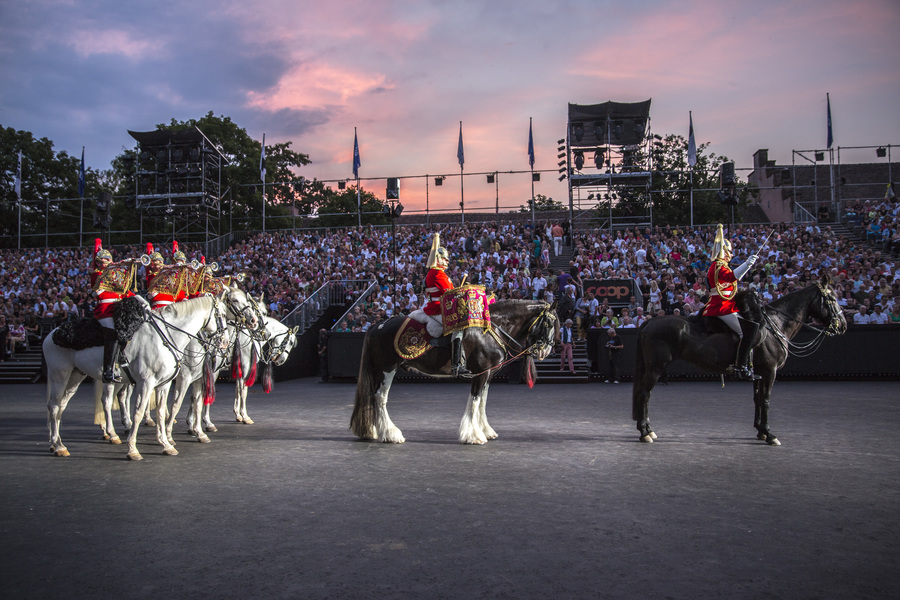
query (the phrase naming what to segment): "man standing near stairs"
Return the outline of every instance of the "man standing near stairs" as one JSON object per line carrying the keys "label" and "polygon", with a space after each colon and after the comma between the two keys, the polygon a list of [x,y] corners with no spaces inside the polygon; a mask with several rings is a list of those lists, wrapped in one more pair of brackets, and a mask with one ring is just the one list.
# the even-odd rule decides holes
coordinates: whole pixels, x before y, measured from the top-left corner
{"label": "man standing near stairs", "polygon": [[565,364],[568,359],[569,371],[574,375],[575,373],[573,355],[573,322],[570,318],[564,322],[564,326],[560,331],[561,346],[562,348],[561,353],[560,372],[565,371]]}
{"label": "man standing near stairs", "polygon": [[564,231],[563,227],[558,223],[560,222],[555,222],[551,229],[551,233],[553,241],[554,247],[554,255],[559,256],[562,252],[563,243]]}

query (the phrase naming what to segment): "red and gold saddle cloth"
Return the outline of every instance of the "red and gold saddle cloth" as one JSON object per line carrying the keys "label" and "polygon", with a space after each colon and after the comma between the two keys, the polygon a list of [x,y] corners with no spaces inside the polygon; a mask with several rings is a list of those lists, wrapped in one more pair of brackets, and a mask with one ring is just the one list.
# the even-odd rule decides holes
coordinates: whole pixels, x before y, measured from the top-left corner
{"label": "red and gold saddle cloth", "polygon": [[394,340],[394,348],[398,355],[407,360],[412,360],[420,356],[430,349],[429,335],[424,324],[407,317],[401,325],[396,334]]}
{"label": "red and gold saddle cloth", "polygon": [[485,329],[491,329],[489,307],[495,300],[493,295],[488,295],[484,287],[480,285],[471,284],[455,288],[444,293],[441,300],[442,321],[445,335],[471,327],[479,327]]}

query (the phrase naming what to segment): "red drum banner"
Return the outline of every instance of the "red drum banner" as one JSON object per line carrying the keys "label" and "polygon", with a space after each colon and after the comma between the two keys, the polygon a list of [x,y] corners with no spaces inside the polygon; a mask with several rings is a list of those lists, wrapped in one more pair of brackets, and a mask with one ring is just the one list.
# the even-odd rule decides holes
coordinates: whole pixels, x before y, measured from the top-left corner
{"label": "red drum banner", "polygon": [[444,333],[448,334],[471,327],[480,327],[486,329],[490,328],[490,319],[489,306],[494,300],[493,296],[488,296],[483,286],[471,284],[449,290],[442,296],[441,305]]}

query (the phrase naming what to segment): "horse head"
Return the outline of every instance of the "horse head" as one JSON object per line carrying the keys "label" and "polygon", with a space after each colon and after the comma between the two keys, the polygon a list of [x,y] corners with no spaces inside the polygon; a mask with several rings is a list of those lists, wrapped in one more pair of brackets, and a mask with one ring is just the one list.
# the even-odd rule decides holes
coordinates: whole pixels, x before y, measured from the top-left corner
{"label": "horse head", "polygon": [[544,360],[552,351],[555,344],[559,337],[559,321],[557,315],[545,302],[539,313],[533,320],[529,327],[527,338],[527,346],[531,349],[531,353],[539,360]]}
{"label": "horse head", "polygon": [[255,331],[261,328],[263,324],[263,314],[259,305],[251,295],[235,287],[229,287],[222,293],[221,298],[225,305],[229,314],[228,320],[251,331]]}
{"label": "horse head", "polygon": [[263,351],[267,361],[271,362],[278,366],[284,364],[297,341],[296,333],[298,329],[297,327],[289,328],[273,318],[265,317],[265,329],[267,338]]}
{"label": "horse head", "polygon": [[847,329],[847,324],[842,310],[837,300],[837,296],[830,277],[827,273],[815,284],[819,292],[819,295],[810,307],[810,314],[820,322],[827,324],[826,334],[833,336],[845,333]]}

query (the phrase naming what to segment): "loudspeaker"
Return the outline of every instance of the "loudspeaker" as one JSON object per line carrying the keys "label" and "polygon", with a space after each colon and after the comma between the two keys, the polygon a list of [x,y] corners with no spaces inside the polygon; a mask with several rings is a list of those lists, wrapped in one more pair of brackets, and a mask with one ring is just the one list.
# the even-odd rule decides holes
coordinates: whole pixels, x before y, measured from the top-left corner
{"label": "loudspeaker", "polygon": [[387,180],[386,199],[390,199],[399,200],[399,178],[388,178]]}

